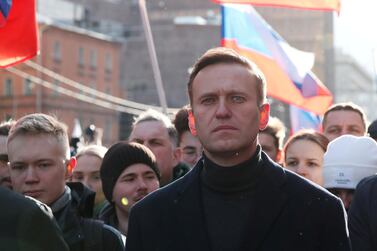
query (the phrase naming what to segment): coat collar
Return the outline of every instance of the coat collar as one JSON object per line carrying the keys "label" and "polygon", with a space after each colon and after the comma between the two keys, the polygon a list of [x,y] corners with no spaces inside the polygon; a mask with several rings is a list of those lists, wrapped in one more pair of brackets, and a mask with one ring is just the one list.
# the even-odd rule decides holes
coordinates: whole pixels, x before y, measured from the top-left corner
{"label": "coat collar", "polygon": [[[284,206],[288,196],[282,188],[286,180],[286,175],[284,170],[270,159],[262,151],[262,168],[264,169],[256,192],[256,206],[250,217],[250,222],[244,242],[242,245],[243,249],[252,250],[256,250],[263,242],[282,210]],[[203,168],[203,160],[201,159],[197,164],[185,177],[181,179],[181,185],[178,189],[174,201],[175,208],[172,212],[173,222],[182,227],[174,228],[180,231],[179,235],[186,240],[179,242],[179,250],[211,250],[207,229],[206,220],[204,216],[203,204],[202,199],[200,174]]]}

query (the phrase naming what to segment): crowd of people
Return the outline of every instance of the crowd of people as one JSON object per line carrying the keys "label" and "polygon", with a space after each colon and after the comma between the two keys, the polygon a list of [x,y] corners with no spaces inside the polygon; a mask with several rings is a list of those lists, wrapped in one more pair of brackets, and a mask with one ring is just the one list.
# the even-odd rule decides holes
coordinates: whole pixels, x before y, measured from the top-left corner
{"label": "crowd of people", "polygon": [[134,120],[129,138],[124,141],[115,142],[108,148],[95,141],[72,152],[66,125],[53,116],[41,113],[29,114],[14,121],[8,121],[0,124],[0,221],[4,226],[0,234],[0,250],[116,250],[138,251],[147,250],[330,250],[377,250],[377,121],[369,125],[362,109],[353,103],[338,103],[330,107],[324,115],[321,132],[303,128],[285,140],[286,128],[278,118],[270,117],[270,106],[266,97],[267,82],[257,65],[228,48],[214,48],[203,54],[193,66],[187,86],[190,104],[179,110],[173,120],[158,111],[149,110],[142,113]]}

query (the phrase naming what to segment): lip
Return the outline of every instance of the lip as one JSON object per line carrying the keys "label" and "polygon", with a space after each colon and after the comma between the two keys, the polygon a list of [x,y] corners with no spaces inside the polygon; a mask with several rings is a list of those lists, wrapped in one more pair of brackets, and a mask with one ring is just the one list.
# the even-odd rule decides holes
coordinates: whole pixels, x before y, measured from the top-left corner
{"label": "lip", "polygon": [[27,191],[23,192],[23,193],[25,196],[29,196],[35,198],[39,197],[43,192],[42,190],[31,190]]}
{"label": "lip", "polygon": [[140,195],[134,198],[134,201],[137,202],[144,198],[147,194],[142,194],[144,195]]}
{"label": "lip", "polygon": [[213,131],[213,132],[226,131],[232,130],[236,130],[238,129],[234,127],[229,125],[220,125],[222,126],[217,126]]}

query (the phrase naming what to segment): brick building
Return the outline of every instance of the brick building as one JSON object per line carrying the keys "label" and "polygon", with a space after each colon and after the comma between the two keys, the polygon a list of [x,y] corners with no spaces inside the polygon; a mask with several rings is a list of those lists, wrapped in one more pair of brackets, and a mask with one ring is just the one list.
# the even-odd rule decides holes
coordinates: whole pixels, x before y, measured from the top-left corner
{"label": "brick building", "polygon": [[[68,25],[56,23],[52,20],[43,20],[39,23],[41,36],[40,47],[41,54],[33,60],[44,67],[86,86],[111,95],[122,97],[119,85],[119,58],[122,42],[109,36]],[[23,78],[4,70],[0,70],[0,120],[12,118],[16,119],[28,113],[39,112],[55,115],[69,126],[71,132],[75,118],[78,118],[83,129],[91,124],[103,129],[103,144],[108,145],[119,139],[119,112],[98,106],[61,93],[59,87],[70,90],[75,93],[88,95],[78,89],[66,85],[62,79],[54,79],[39,71],[35,70],[23,63],[15,68],[52,83],[52,88],[47,88],[32,82],[30,78]]]}

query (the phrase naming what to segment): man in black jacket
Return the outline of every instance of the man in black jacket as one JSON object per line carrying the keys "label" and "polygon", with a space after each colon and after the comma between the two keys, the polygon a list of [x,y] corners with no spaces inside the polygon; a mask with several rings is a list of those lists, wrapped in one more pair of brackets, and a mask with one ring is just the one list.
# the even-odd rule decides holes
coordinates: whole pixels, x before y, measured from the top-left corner
{"label": "man in black jacket", "polygon": [[64,238],[68,245],[71,251],[92,250],[124,250],[124,246],[119,232],[113,228],[104,224],[84,217],[91,217],[94,203],[94,193],[90,193],[84,186],[79,183],[73,184],[66,186],[65,182],[76,163],[75,157],[70,158],[67,130],[65,125],[49,115],[41,114],[31,114],[20,118],[11,129],[7,143],[10,166],[10,171],[13,188],[15,191],[34,198],[50,206],[55,217],[63,233]]}
{"label": "man in black jacket", "polygon": [[0,233],[0,250],[9,251],[68,251],[68,247],[63,238],[60,230],[53,218],[51,210],[45,205],[34,199],[25,197],[5,188],[0,187],[0,220],[1,224]]}
{"label": "man in black jacket", "polygon": [[149,195],[131,209],[126,251],[159,250],[213,250],[275,250],[303,250],[307,251],[318,250],[346,251],[350,249],[344,210],[340,200],[323,189],[306,180],[282,168],[268,158],[257,143],[258,132],[267,126],[269,115],[269,105],[266,100],[266,84],[263,75],[255,65],[231,49],[216,48],[206,52],[194,66],[188,84],[188,89],[192,110],[191,119],[195,120],[195,127],[191,130],[197,134],[204,148],[204,155],[192,171],[177,181]]}
{"label": "man in black jacket", "polygon": [[353,250],[358,251],[372,251],[377,250],[377,175],[373,175],[364,179],[359,183],[357,187],[348,213],[350,236]]}

